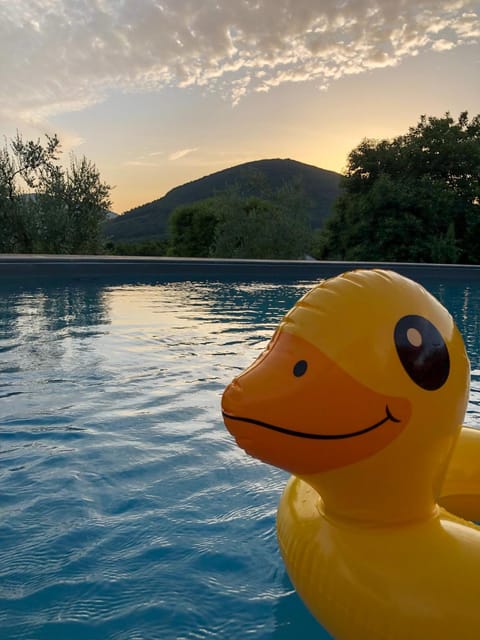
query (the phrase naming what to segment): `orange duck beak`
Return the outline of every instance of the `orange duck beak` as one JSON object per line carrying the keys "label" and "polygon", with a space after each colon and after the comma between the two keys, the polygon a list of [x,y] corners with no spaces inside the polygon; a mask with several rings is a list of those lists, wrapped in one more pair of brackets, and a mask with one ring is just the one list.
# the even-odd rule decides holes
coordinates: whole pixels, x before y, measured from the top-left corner
{"label": "orange duck beak", "polygon": [[342,467],[371,456],[385,447],[403,431],[411,415],[411,405],[407,399],[379,394],[357,381],[318,349],[305,340],[286,331],[277,331],[264,353],[226,388],[222,400],[222,409],[225,425],[240,447],[254,457],[298,475],[305,475]]}

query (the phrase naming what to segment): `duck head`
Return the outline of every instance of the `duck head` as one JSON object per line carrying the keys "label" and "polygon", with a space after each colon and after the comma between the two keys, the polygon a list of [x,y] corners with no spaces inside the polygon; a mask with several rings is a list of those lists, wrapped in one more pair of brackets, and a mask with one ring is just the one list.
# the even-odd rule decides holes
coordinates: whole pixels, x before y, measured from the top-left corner
{"label": "duck head", "polygon": [[448,311],[421,286],[395,272],[378,270],[357,270],[322,282],[301,298],[285,317],[265,350],[255,362],[226,388],[222,400],[222,411],[226,427],[248,454],[300,476],[322,495],[322,508],[333,517],[385,523],[427,517],[436,511],[436,500],[446,466],[464,417],[469,388],[469,365],[462,339]]}

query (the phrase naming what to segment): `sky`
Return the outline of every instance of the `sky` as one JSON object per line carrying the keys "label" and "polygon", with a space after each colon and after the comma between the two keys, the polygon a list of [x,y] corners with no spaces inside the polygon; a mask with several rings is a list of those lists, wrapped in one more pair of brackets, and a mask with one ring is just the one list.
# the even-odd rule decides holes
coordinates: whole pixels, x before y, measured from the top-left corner
{"label": "sky", "polygon": [[365,138],[384,139],[403,134],[424,115],[438,117],[449,111],[455,118],[464,110],[472,116],[480,113],[480,0],[14,0],[0,0],[0,135],[8,139],[18,131],[27,139],[43,138],[43,134],[59,134],[65,158],[85,156],[97,166],[103,180],[112,186],[112,210],[119,213],[163,196],[171,188],[234,165],[265,158],[289,158],[341,173],[345,168],[349,152]]}

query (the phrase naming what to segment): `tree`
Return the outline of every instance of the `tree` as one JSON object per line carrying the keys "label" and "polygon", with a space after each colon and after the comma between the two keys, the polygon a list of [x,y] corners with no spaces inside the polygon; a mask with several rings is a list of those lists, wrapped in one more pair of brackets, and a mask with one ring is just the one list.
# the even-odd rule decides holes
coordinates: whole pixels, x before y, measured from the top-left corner
{"label": "tree", "polygon": [[65,171],[58,167],[53,168],[42,182],[39,192],[39,205],[38,212],[41,223],[40,241],[46,246],[46,250],[58,253],[96,253],[100,250],[103,240],[102,228],[106,212],[111,205],[109,196],[110,186],[100,180],[100,175],[95,165],[83,157],[80,161],[72,155],[69,169]]}
{"label": "tree", "polygon": [[0,250],[7,252],[18,251],[24,252],[71,253],[95,253],[100,250],[102,242],[102,228],[106,211],[110,206],[110,186],[101,181],[97,167],[85,158],[79,160],[72,155],[69,168],[65,169],[59,164],[60,144],[58,136],[46,136],[46,143],[42,145],[39,141],[25,141],[18,135],[0,151],[0,221],[3,233],[0,239]]}
{"label": "tree", "polygon": [[169,240],[170,244],[168,254],[174,256],[205,257],[210,256],[215,236],[215,229],[218,223],[221,211],[220,200],[214,197],[194,203],[177,207],[172,213],[169,219]]}
{"label": "tree", "polygon": [[52,169],[54,161],[58,160],[59,141],[56,136],[46,136],[47,142],[45,146],[33,141],[24,142],[19,133],[8,145],[6,140],[4,146],[0,151],[0,220],[2,231],[0,239],[0,251],[23,251],[30,252],[32,248],[32,239],[29,227],[29,219],[28,214],[32,208],[30,199],[22,198],[23,194],[19,184],[23,182],[31,191],[37,188],[43,176]]}
{"label": "tree", "polygon": [[[273,190],[263,183],[260,195],[250,195],[234,187],[203,201],[177,208],[171,215],[169,222],[170,255],[175,255],[232,258],[287,259],[302,258],[308,249],[310,241],[310,224],[307,213],[309,204],[299,184],[291,182],[278,189]],[[261,182],[259,177],[255,183],[256,189]]]}
{"label": "tree", "polygon": [[228,202],[228,206],[224,207],[223,213],[215,231],[215,243],[212,249],[212,256],[226,258],[275,259],[296,259],[303,258],[308,249],[309,241],[309,231],[308,218],[305,210],[292,210],[283,204],[278,199],[268,200],[253,196]]}
{"label": "tree", "polygon": [[418,124],[405,134],[390,141],[363,140],[349,155],[346,174],[343,180],[343,193],[336,201],[333,214],[316,237],[314,255],[319,258],[338,259],[448,262],[479,262],[480,256],[480,115],[468,120],[468,114],[464,111],[455,122],[448,112],[443,118],[421,116]]}

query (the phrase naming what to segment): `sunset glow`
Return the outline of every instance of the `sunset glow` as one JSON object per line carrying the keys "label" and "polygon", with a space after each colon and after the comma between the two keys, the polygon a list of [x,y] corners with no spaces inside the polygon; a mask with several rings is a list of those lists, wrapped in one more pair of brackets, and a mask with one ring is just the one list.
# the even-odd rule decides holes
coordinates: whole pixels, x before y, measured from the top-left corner
{"label": "sunset glow", "polygon": [[0,39],[2,98],[0,105],[0,132],[9,138],[17,129],[29,138],[57,131],[66,152],[84,155],[96,163],[104,180],[116,187],[112,190],[113,210],[120,212],[158,198],[175,186],[234,165],[263,158],[290,158],[339,172],[344,168],[349,151],[365,137],[380,138],[402,134],[424,114],[440,116],[449,110],[454,116],[466,109],[472,116],[480,111],[480,3],[470,0],[371,1],[303,0],[200,0],[195,3],[184,0],[142,0],[138,2],[51,0],[0,2]]}

